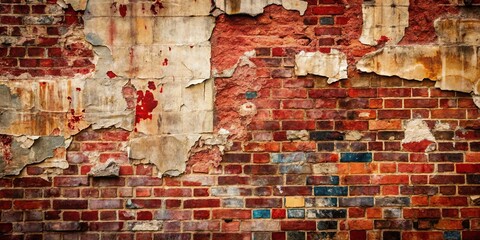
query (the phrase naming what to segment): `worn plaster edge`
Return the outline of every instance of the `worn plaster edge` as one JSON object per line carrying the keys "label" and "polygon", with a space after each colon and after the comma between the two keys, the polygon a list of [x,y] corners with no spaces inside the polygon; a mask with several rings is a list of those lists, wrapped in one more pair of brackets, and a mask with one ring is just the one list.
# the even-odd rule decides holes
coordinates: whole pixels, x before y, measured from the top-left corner
{"label": "worn plaster edge", "polygon": [[218,78],[229,78],[233,76],[235,72],[238,67],[247,66],[251,68],[256,67],[256,65],[249,59],[256,56],[256,54],[255,50],[250,50],[252,51],[243,52],[245,53],[241,56],[239,58],[235,64],[229,68],[223,70],[219,72],[218,70],[214,69],[212,71],[212,76]]}
{"label": "worn plaster edge", "polygon": [[[23,164],[19,167],[9,172],[1,171],[0,174],[0,178],[12,176],[19,176],[28,166],[37,165],[41,164],[54,159],[55,155],[54,150],[61,148],[69,149],[68,148],[71,144],[73,140],[73,137],[65,138],[64,137],[63,146],[56,146],[48,152],[47,157],[33,161]],[[17,135],[7,135],[12,136],[14,141],[20,142],[22,143],[21,147],[24,149],[31,149],[36,140],[37,140],[43,137],[41,136]],[[49,168],[67,169],[69,165],[65,159],[61,159],[66,161],[66,165],[67,166],[53,163]],[[44,179],[49,180],[46,176],[48,173],[39,175]],[[44,136],[47,137],[56,137],[54,136]],[[34,140],[32,141],[27,143],[28,140]],[[32,153],[28,154],[31,155]]]}
{"label": "worn plaster edge", "polygon": [[[308,6],[307,2],[303,0],[274,0],[274,2],[268,2],[261,10],[249,12],[241,12],[231,13],[225,11],[227,7],[226,4],[226,0],[213,0],[212,2],[213,6],[212,7],[211,14],[216,17],[222,14],[232,15],[245,14],[249,15],[253,17],[263,14],[265,8],[271,5],[278,5],[283,7],[287,10],[291,10],[298,11],[300,15],[304,15],[306,10]],[[224,4],[218,4],[219,2]]]}
{"label": "worn plaster edge", "polygon": [[[314,52],[308,52],[302,51],[295,55],[295,68],[294,68],[296,76],[305,76],[309,74],[320,76],[327,77],[327,83],[331,84],[344,79],[348,79],[348,64],[346,56],[344,53],[336,49],[332,49],[329,53],[323,53],[318,51]],[[325,63],[326,64],[332,63],[335,61],[339,61],[338,66],[334,74],[330,74],[323,72],[319,69],[309,69],[315,67],[319,67],[319,64]],[[336,58],[334,57],[339,57],[331,61],[327,58]],[[305,65],[313,65],[313,67],[309,67]]]}

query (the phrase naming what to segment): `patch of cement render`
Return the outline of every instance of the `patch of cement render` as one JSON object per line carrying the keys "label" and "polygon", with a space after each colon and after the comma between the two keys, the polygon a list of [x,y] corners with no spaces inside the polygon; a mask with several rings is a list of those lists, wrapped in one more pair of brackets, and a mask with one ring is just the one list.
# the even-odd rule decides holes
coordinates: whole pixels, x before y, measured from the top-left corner
{"label": "patch of cement render", "polygon": [[409,13],[408,9],[409,5],[409,0],[375,0],[371,1],[365,1],[362,5],[363,24],[361,37],[359,38],[360,42],[367,45],[376,46],[380,42],[386,41],[386,45],[395,45],[404,37],[405,30],[409,25]]}
{"label": "patch of cement render", "polygon": [[98,177],[118,177],[119,175],[120,168],[119,164],[115,161],[111,159],[110,159],[103,163],[99,163],[93,167],[89,173],[88,174],[89,176]]}
{"label": "patch of cement render", "polygon": [[286,135],[288,140],[298,140],[305,141],[309,140],[309,134],[307,130],[287,130]]}
{"label": "patch of cement render", "polygon": [[[302,16],[305,13],[308,3],[302,0],[215,0],[214,2],[217,9],[229,15],[242,14],[247,14],[252,16],[256,16],[263,13],[265,7],[272,4],[284,6],[283,7],[288,10],[294,10],[299,11]],[[219,15],[219,14],[214,11],[214,15]]]}
{"label": "patch of cement render", "polygon": [[[57,4],[63,8],[67,8],[68,7],[67,4],[70,4],[75,11],[78,11],[85,10],[87,5],[88,0],[58,0],[57,3]],[[92,0],[94,1],[96,0]]]}
{"label": "patch of cement render", "polygon": [[340,80],[348,78],[347,71],[348,65],[346,55],[338,50],[332,49],[330,53],[312,52],[306,52],[302,51],[295,56],[295,74],[298,76],[305,76],[308,74],[312,74],[320,76],[328,77],[327,83],[331,84]]}
{"label": "patch of cement render", "polygon": [[133,232],[140,231],[158,231],[162,230],[163,226],[163,221],[160,221],[155,220],[151,221],[146,221],[128,222],[127,225],[127,229],[130,231],[135,231]]}
{"label": "patch of cement render", "polygon": [[184,172],[186,168],[186,162],[188,159],[190,150],[199,139],[202,136],[193,134],[191,135],[161,135],[147,136],[135,138],[130,141],[130,149],[129,158],[136,160],[140,160],[144,159],[155,165],[158,171],[158,176],[160,179],[163,175],[178,176]]}
{"label": "patch of cement render", "polygon": [[405,122],[405,127],[404,125],[405,133],[405,137],[401,142],[402,144],[407,143],[420,142],[426,140],[432,142],[436,142],[435,138],[431,132],[426,122],[420,119],[414,119]]}
{"label": "patch of cement render", "polygon": [[[12,175],[17,175],[28,165],[41,162],[55,156],[55,151],[60,148],[66,149],[66,139],[61,136],[28,137],[21,136],[19,137],[12,137],[11,146],[6,146],[2,145],[2,153],[0,156],[0,177]],[[7,147],[10,156],[5,155],[6,149]],[[32,139],[34,143],[31,143]]]}

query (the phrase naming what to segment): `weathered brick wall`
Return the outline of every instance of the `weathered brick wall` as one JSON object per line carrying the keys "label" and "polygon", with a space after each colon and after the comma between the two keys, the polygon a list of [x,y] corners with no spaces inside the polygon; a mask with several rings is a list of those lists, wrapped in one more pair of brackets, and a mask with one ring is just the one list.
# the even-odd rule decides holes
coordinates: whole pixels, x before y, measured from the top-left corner
{"label": "weathered brick wall", "polygon": [[[67,151],[68,168],[59,174],[47,174],[41,165],[30,165],[18,176],[0,178],[0,239],[90,240],[207,239],[393,239],[480,239],[480,112],[469,94],[437,89],[434,81],[412,81],[357,72],[354,63],[367,53],[381,47],[365,46],[358,41],[362,31],[361,1],[311,0],[304,16],[279,6],[269,6],[258,17],[219,15],[212,37],[212,69],[223,70],[233,66],[245,52],[255,50],[256,56],[248,58],[252,65],[238,66],[231,77],[215,78],[215,129],[228,129],[232,145],[217,166],[218,149],[199,151],[187,164],[187,171],[179,177],[157,178],[154,165],[130,160],[126,147],[132,132],[119,129],[84,130],[75,136]],[[13,37],[1,47],[1,74],[11,79],[50,76],[72,76],[76,73],[86,74],[93,71],[91,46],[67,44],[68,31],[82,27],[81,11],[57,9],[56,2],[2,0],[0,15],[2,37]],[[401,44],[432,44],[436,39],[432,22],[440,16],[457,15],[464,8],[448,1],[411,1],[409,25]],[[332,49],[338,49],[347,55],[349,78],[327,85],[327,78],[311,75],[301,77],[294,75],[295,55],[302,50],[328,53]],[[120,175],[116,177],[95,177],[87,176],[94,164],[93,158],[102,162],[113,159],[120,164]],[[29,23],[25,18],[51,16],[53,22]],[[406,141],[413,132],[427,131],[426,137],[417,141]]]}

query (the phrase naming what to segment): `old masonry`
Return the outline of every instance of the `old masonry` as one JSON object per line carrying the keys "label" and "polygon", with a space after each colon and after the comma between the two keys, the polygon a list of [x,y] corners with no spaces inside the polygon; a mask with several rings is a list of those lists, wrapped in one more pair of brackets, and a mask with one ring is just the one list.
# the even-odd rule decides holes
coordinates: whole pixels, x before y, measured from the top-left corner
{"label": "old masonry", "polygon": [[328,239],[351,240],[480,240],[480,0],[0,0],[0,240],[305,240]]}

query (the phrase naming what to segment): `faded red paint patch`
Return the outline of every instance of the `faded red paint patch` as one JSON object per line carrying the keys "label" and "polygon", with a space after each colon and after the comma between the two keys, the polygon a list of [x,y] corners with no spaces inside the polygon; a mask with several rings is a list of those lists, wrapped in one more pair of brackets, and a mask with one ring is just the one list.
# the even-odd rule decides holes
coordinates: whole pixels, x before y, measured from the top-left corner
{"label": "faded red paint patch", "polygon": [[150,81],[148,83],[148,88],[151,90],[156,90],[156,86],[154,82]]}
{"label": "faded red paint patch", "polygon": [[119,10],[121,17],[125,17],[127,13],[127,6],[123,4],[121,4],[120,3]]}
{"label": "faded red paint patch", "polygon": [[13,137],[8,135],[0,135],[0,152],[2,152],[3,156],[3,160],[4,160],[6,164],[9,164],[11,162],[12,158],[11,145],[13,141]]}
{"label": "faded red paint patch", "polygon": [[140,121],[148,119],[152,119],[152,111],[157,107],[158,103],[158,102],[154,97],[153,93],[148,90],[144,92],[140,90],[138,91],[137,92],[137,100],[136,111],[135,122],[137,125]]}
{"label": "faded red paint patch", "polygon": [[76,88],[76,91],[81,91],[81,88]]}
{"label": "faded red paint patch", "polygon": [[428,147],[432,144],[434,143],[434,142],[427,140],[423,140],[419,142],[415,142],[403,143],[402,146],[405,151],[414,152],[425,152]]}
{"label": "faded red paint patch", "polygon": [[164,8],[163,4],[160,1],[156,0],[155,3],[152,4],[150,8],[150,9],[152,13],[152,14],[157,15],[159,10]]}
{"label": "faded red paint patch", "polygon": [[76,114],[74,109],[71,109],[70,111],[70,115],[68,117],[68,124],[69,129],[74,130],[76,129],[76,124],[78,123],[84,118],[83,113],[81,114]]}
{"label": "faded red paint patch", "polygon": [[162,64],[163,66],[167,66],[168,64],[168,60],[169,59],[165,58]]}
{"label": "faded red paint patch", "polygon": [[376,40],[378,45],[384,44],[390,40],[387,36],[381,36],[380,39]]}
{"label": "faded red paint patch", "polygon": [[113,71],[109,71],[105,74],[111,79],[117,77],[117,76]]}

